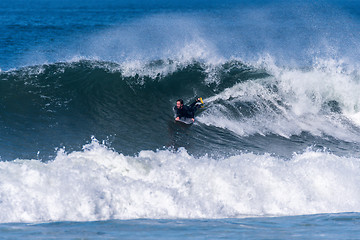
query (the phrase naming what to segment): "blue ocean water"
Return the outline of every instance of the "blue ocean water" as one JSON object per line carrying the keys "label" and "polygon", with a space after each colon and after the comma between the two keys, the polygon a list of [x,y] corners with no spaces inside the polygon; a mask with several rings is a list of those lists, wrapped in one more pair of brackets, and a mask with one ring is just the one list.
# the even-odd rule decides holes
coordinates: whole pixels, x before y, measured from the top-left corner
{"label": "blue ocean water", "polygon": [[[360,76],[359,72],[360,28],[360,3],[356,1],[323,0],[319,1],[235,1],[231,0],[213,1],[153,1],[11,0],[2,0],[0,7],[0,239],[35,238],[182,239],[356,239],[359,234],[360,190]],[[190,103],[197,96],[204,97],[205,107],[199,110],[194,125],[186,126],[174,122],[173,106],[179,97]]]}
{"label": "blue ocean water", "polygon": [[114,220],[98,222],[61,222],[37,224],[3,224],[0,229],[0,233],[10,238],[18,238],[45,239],[50,238],[73,239],[186,239],[357,239],[359,235],[359,214],[351,213],[343,213],[341,214],[326,214],[294,217],[260,218],[201,220],[151,220],[147,219],[125,220]]}

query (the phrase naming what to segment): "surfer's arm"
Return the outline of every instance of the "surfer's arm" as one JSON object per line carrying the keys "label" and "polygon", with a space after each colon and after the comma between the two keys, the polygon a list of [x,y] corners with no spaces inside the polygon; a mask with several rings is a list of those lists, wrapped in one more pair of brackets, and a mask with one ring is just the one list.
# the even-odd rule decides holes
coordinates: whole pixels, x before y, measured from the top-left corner
{"label": "surfer's arm", "polygon": [[174,109],[175,117],[179,117],[179,113],[177,108],[178,107],[174,106],[173,111]]}
{"label": "surfer's arm", "polygon": [[180,118],[179,114],[180,116],[180,114],[176,106],[174,106],[175,118],[175,120],[179,120]]}

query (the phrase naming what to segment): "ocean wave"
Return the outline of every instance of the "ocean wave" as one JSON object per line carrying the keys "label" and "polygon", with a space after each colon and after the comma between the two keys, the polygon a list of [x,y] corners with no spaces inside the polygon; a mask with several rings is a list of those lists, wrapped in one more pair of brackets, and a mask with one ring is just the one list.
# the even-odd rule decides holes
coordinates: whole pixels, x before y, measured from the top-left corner
{"label": "ocean wave", "polygon": [[360,98],[357,93],[360,89],[359,74],[355,70],[347,71],[331,60],[331,64],[318,65],[307,69],[299,69],[279,68],[270,61],[267,67],[267,77],[237,83],[206,99],[211,105],[210,109],[200,117],[200,121],[206,124],[230,130],[242,136],[257,134],[263,135],[274,134],[288,138],[293,135],[298,135],[304,132],[309,132],[316,137],[325,135],[332,136],[345,141],[358,141],[358,127],[359,123],[356,119],[360,102]]}
{"label": "ocean wave", "polygon": [[[68,147],[81,146],[92,134],[101,139],[116,135],[114,145],[123,148],[124,153],[133,154],[145,149],[155,149],[164,146],[188,147],[195,146],[207,139],[215,143],[208,148],[217,150],[225,139],[233,139],[226,145],[233,149],[244,150],[243,144],[244,138],[275,136],[287,139],[305,134],[311,134],[311,139],[304,139],[303,149],[321,139],[336,148],[340,141],[360,143],[357,117],[360,100],[357,94],[360,89],[358,72],[342,68],[333,62],[305,69],[293,69],[278,67],[269,59],[252,65],[234,59],[218,65],[208,64],[199,60],[189,63],[170,60],[160,60],[148,62],[136,66],[103,61],[78,59],[66,62],[27,67],[0,73],[0,93],[1,107],[3,114],[0,120],[3,143],[1,157],[9,160],[19,157],[29,158],[29,156],[5,156],[8,144],[35,152],[41,151],[53,156],[54,148],[64,146]],[[178,133],[180,129],[172,124],[173,114],[172,109],[177,98],[182,98],[188,103],[197,96],[202,96],[206,104],[197,117],[196,127],[190,139],[184,140]],[[268,152],[261,139],[260,149],[256,140],[250,150],[261,149],[260,152]],[[198,146],[203,152],[207,148]],[[36,142],[35,148],[30,142]]]}
{"label": "ocean wave", "polygon": [[360,211],[359,198],[360,162],[359,158],[341,157],[328,153],[309,150],[301,154],[296,154],[286,160],[266,154],[257,155],[250,153],[237,155],[227,158],[214,158],[207,156],[196,158],[183,149],[176,151],[163,150],[155,151],[141,151],[137,156],[126,156],[106,147],[94,139],[91,143],[84,146],[82,151],[67,152],[60,150],[54,160],[46,163],[35,160],[17,160],[9,162],[0,162],[1,177],[0,186],[0,204],[2,211],[0,222],[92,221],[97,220],[150,218],[154,219],[193,218],[227,218],[257,216],[272,216],[314,214],[318,213],[355,212]]}

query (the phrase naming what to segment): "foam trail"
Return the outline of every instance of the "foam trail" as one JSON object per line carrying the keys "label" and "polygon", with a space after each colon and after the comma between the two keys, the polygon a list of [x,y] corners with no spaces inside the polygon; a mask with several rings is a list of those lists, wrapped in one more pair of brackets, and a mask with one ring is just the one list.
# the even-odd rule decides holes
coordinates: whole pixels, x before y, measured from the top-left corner
{"label": "foam trail", "polygon": [[251,79],[239,82],[215,95],[205,99],[210,109],[198,118],[202,123],[229,130],[241,136],[245,136],[257,134],[264,135],[271,133],[288,138],[293,135],[298,135],[302,132],[309,132],[315,136],[328,135],[346,141],[360,141],[356,127],[360,124],[358,120],[360,101],[358,94],[360,88],[358,72],[348,66],[344,67],[342,62],[333,60],[321,61],[315,66],[309,69],[290,69],[276,66],[270,57],[261,62],[256,64],[255,70],[265,66],[266,70],[270,75],[268,78]]}
{"label": "foam trail", "polygon": [[243,154],[223,159],[214,159],[206,156],[197,158],[190,155],[183,149],[176,152],[166,150],[156,151],[142,151],[135,157],[125,156],[116,152],[93,140],[90,144],[84,146],[82,151],[67,153],[59,151],[55,159],[47,163],[36,160],[18,160],[0,163],[0,206],[2,210],[0,222],[87,221],[113,219],[160,218],[220,218],[252,216],[313,214],[328,212],[360,212],[359,196],[360,169],[360,159],[341,157],[327,153],[308,151],[302,154],[295,155],[287,161],[268,155]]}

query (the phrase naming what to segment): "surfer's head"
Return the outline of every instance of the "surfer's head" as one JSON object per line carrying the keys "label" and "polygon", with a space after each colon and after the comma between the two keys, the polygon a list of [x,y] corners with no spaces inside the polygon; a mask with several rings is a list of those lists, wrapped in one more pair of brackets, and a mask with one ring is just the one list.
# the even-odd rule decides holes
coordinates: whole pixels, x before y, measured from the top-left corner
{"label": "surfer's head", "polygon": [[178,99],[176,103],[176,106],[178,109],[182,108],[183,104],[183,100],[182,99]]}

